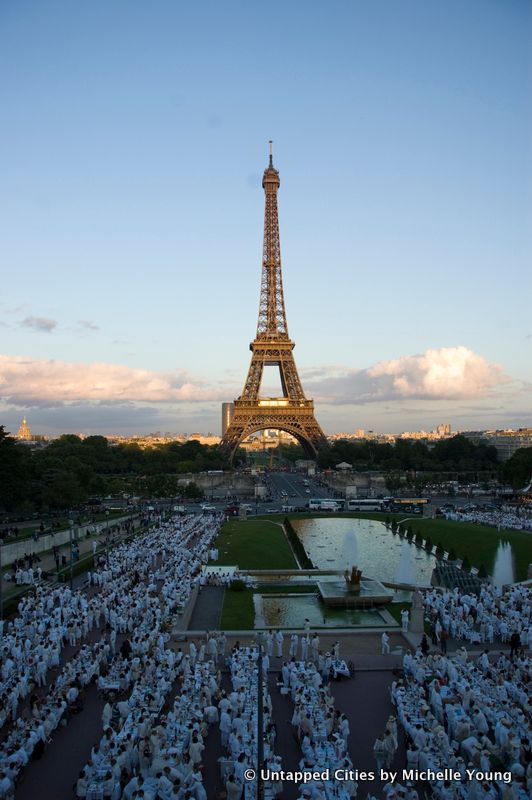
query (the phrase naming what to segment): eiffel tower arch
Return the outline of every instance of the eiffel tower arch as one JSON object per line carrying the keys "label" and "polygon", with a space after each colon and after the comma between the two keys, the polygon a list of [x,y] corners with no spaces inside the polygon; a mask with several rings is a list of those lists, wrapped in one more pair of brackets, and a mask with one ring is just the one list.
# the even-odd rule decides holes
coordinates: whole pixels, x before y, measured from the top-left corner
{"label": "eiffel tower arch", "polygon": [[[315,458],[320,450],[329,445],[315,417],[313,400],[306,398],[293,357],[294,342],[289,338],[283,294],[277,196],[280,183],[278,170],[274,169],[270,141],[270,153],[269,164],[264,173],[262,184],[265,194],[264,238],[258,322],[256,337],[249,347],[252,353],[250,365],[242,393],[234,402],[234,415],[223,436],[220,446],[232,459],[239,444],[253,433],[267,429],[277,429],[293,435],[302,446],[307,456]],[[273,365],[279,369],[282,397],[263,397],[259,395],[264,369]]]}

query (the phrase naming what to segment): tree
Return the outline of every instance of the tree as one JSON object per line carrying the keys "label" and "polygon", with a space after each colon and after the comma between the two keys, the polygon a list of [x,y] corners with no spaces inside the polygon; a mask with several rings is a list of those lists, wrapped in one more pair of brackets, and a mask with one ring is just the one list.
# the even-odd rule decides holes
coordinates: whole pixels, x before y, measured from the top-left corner
{"label": "tree", "polygon": [[466,554],[462,562],[461,569],[466,572],[470,571],[471,567],[471,566],[470,562]]}
{"label": "tree", "polygon": [[65,470],[61,470],[52,475],[42,491],[42,499],[43,503],[52,509],[67,509],[78,504],[89,495],[83,490],[74,474]]}
{"label": "tree", "polygon": [[401,481],[400,476],[396,473],[388,473],[385,477],[385,484],[387,489],[393,496],[401,486]]}
{"label": "tree", "polygon": [[532,479],[532,447],[518,449],[512,456],[503,466],[502,473],[504,480],[511,484],[514,489],[524,489]]}
{"label": "tree", "polygon": [[10,511],[14,509],[27,498],[29,490],[29,478],[30,474],[29,463],[31,456],[25,445],[18,444],[16,440],[6,432],[4,426],[0,426],[0,508]]}
{"label": "tree", "polygon": [[183,495],[185,497],[193,499],[200,498],[204,497],[204,492],[195,482],[191,481],[182,489]]}

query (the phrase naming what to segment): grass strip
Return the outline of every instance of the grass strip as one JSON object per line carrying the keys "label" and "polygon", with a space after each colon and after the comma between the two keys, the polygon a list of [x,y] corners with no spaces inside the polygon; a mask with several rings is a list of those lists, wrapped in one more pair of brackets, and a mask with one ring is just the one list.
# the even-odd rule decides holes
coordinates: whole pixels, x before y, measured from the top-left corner
{"label": "grass strip", "polygon": [[241,569],[299,569],[296,561],[281,527],[271,520],[265,520],[259,519],[246,521],[232,520],[224,524],[214,546],[218,549],[219,556],[217,561],[211,563],[217,566],[227,566],[236,565]]}

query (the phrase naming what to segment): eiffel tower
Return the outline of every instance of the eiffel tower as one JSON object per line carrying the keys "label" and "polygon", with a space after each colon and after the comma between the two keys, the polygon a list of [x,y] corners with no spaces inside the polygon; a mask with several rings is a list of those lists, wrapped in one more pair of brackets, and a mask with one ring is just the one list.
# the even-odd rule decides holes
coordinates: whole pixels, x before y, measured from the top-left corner
{"label": "eiffel tower", "polygon": [[[269,164],[264,173],[262,183],[265,193],[265,217],[261,285],[257,331],[255,339],[249,346],[253,354],[242,394],[234,403],[234,414],[221,441],[221,448],[232,458],[239,444],[254,432],[267,429],[276,429],[289,433],[299,441],[308,457],[315,458],[319,450],[329,445],[314,415],[313,401],[305,397],[292,352],[295,345],[289,337],[283,295],[277,199],[277,194],[280,184],[279,174],[273,165],[271,142]],[[283,396],[274,398],[259,396],[264,366],[278,366]]]}

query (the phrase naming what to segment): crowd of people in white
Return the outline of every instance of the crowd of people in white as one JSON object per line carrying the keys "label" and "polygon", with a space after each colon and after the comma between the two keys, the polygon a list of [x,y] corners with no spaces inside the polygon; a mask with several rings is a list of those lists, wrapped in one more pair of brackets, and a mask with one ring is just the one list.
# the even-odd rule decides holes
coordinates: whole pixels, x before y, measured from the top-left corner
{"label": "crowd of people in white", "polygon": [[[186,605],[202,566],[208,560],[209,546],[219,531],[220,519],[194,517],[165,524],[130,543],[121,544],[111,551],[105,564],[89,575],[89,591],[71,591],[67,586],[50,590],[37,588],[35,595],[22,598],[16,618],[2,629],[0,722],[9,729],[0,746],[0,797],[12,797],[18,776],[37,748],[41,750],[59,724],[67,721],[81,706],[85,687],[92,681],[99,681],[100,688],[113,685],[117,691],[131,690],[129,699],[118,704],[118,730],[106,725],[100,745],[91,756],[76,789],[78,797],[122,797],[117,765],[108,761],[120,744],[131,750],[156,719],[166,694],[179,673],[178,656],[165,646],[168,638],[165,627],[172,616]],[[82,646],[64,665],[51,684],[47,684],[48,670],[60,666],[62,649],[67,645]],[[48,690],[43,697],[30,696],[29,713],[18,715],[19,705],[37,686]],[[124,638],[120,655],[114,654],[118,636]],[[123,762],[133,771],[134,760]]]}
{"label": "crowd of people in white", "polygon": [[[404,677],[392,684],[392,697],[397,709],[397,715],[407,735],[407,768],[414,770],[455,770],[462,776],[457,780],[441,780],[433,783],[432,792],[439,800],[528,800],[532,792],[531,730],[530,715],[532,709],[529,691],[531,660],[522,654],[512,659],[502,653],[493,661],[486,650],[480,657],[469,657],[464,647],[451,657],[437,652],[426,656],[419,650],[414,654],[407,652],[404,657]],[[483,773],[481,779],[472,779],[471,774]]]}
{"label": "crowd of people in white", "polygon": [[466,522],[479,523],[495,527],[499,530],[502,529],[511,529],[528,531],[532,531],[532,511],[527,508],[516,509],[515,507],[504,506],[498,510],[465,510],[457,509],[450,511],[446,511],[444,515],[446,519]]}
{"label": "crowd of people in white", "polygon": [[353,770],[353,763],[348,753],[349,722],[347,716],[335,708],[334,699],[331,694],[328,681],[330,673],[327,664],[330,658],[340,665],[340,643],[336,642],[331,653],[325,653],[321,674],[319,652],[314,660],[296,661],[295,656],[282,667],[283,689],[289,693],[294,705],[291,723],[295,727],[302,754],[298,769],[304,773],[328,773],[331,779],[325,780],[319,777],[304,781],[299,787],[300,798],[322,800],[337,798],[348,800],[357,795],[357,783],[349,777],[342,781],[333,779],[336,770],[343,770],[347,777]]}
{"label": "crowd of people in white", "polygon": [[425,593],[424,598],[425,613],[430,619],[437,639],[444,630],[452,639],[465,640],[474,643],[484,643],[493,644],[497,641],[505,644],[518,634],[520,646],[532,648],[532,590],[523,585],[513,585],[505,590],[488,583],[483,583],[479,596],[460,592],[457,588],[453,590],[433,590]]}
{"label": "crowd of people in white", "polygon": [[[219,764],[228,800],[255,797],[256,783],[244,778],[245,769],[258,763],[259,648],[236,644],[226,661],[226,634],[210,633],[200,642],[190,641],[184,649],[169,641],[172,619],[185,608],[197,584],[226,585],[230,571],[206,581],[201,578],[222,519],[206,515],[172,520],[110,551],[104,563],[88,574],[88,587],[73,592],[67,587],[48,589],[40,587],[20,601],[17,617],[1,626],[0,681],[0,726],[5,734],[0,745],[0,798],[13,799],[17,780],[30,759],[42,752],[58,727],[82,709],[86,688],[93,682],[106,700],[102,716],[102,732],[75,784],[74,795],[83,800],[208,800],[201,767],[208,730],[217,726],[225,753]],[[404,677],[392,685],[392,699],[408,741],[407,768],[457,768],[464,781],[440,781],[431,787],[438,800],[527,800],[532,794],[530,663],[520,646],[532,647],[532,590],[517,585],[503,591],[485,584],[478,597],[454,591],[428,591],[423,600],[434,630],[468,642],[513,644],[509,656],[469,658],[464,648],[453,656],[419,650],[404,656]],[[300,771],[354,769],[348,750],[349,720],[335,708],[328,683],[330,678],[350,674],[337,641],[323,654],[319,637],[307,625],[301,635],[292,632],[286,645],[283,631],[268,630],[261,651],[264,763],[271,776],[265,787],[266,799],[282,793],[281,758],[275,751],[277,733],[267,677],[272,658],[288,656],[280,668],[279,691],[293,700],[292,722],[301,750]],[[355,781],[305,781],[299,788],[301,800],[348,800],[358,794]],[[392,715],[374,750],[378,768],[390,766],[398,746],[397,722]],[[512,782],[466,780],[468,767],[488,774],[495,764],[512,772]],[[388,799],[418,800],[413,787],[392,786]],[[232,687],[225,686],[220,667],[227,665]]]}
{"label": "crowd of people in white", "polygon": [[[257,765],[259,740],[258,735],[259,688],[258,671],[262,669],[262,678],[260,682],[262,694],[260,701],[262,709],[263,755],[265,767],[276,773],[281,769],[281,760],[275,753],[276,728],[272,721],[273,713],[272,702],[268,687],[267,675],[270,663],[268,655],[264,653],[259,666],[259,647],[254,645],[241,647],[237,644],[232,651],[228,664],[230,671],[232,690],[228,695],[224,691],[219,701],[221,744],[227,751],[227,756],[221,759],[222,773],[224,777],[228,800],[239,800],[243,797],[254,799],[257,795],[256,779],[245,781],[244,775],[245,769]],[[264,794],[265,798],[272,798],[278,793],[279,783],[275,780],[266,782]]]}
{"label": "crowd of people in white", "polygon": [[[488,648],[479,656],[469,657],[464,645],[453,656],[428,650],[426,636],[415,654],[407,652],[403,658],[404,677],[392,685],[392,699],[407,737],[406,768],[410,770],[455,770],[460,776],[459,780],[445,779],[433,783],[432,792],[438,800],[523,800],[532,797],[531,712],[530,684],[532,661],[524,652],[532,647],[532,590],[523,585],[510,586],[505,591],[486,583],[482,587],[478,596],[455,590],[434,590],[424,593],[425,616],[431,623],[434,645],[446,642],[442,632],[456,640],[465,640],[471,643],[510,644],[510,653],[490,657]],[[388,738],[380,736],[374,750],[378,768],[390,766],[392,755],[391,740],[395,739],[392,728]],[[414,790],[398,785],[391,786],[392,798],[403,798]]]}

